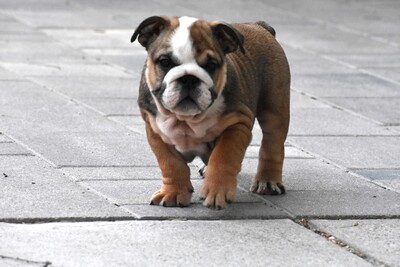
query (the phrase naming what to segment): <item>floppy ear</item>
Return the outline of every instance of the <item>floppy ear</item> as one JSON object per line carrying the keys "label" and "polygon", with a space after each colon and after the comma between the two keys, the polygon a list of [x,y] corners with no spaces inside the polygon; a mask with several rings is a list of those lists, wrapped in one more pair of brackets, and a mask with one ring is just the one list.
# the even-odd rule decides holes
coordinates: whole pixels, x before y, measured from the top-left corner
{"label": "floppy ear", "polygon": [[211,26],[213,34],[218,41],[221,47],[225,54],[233,52],[239,47],[242,53],[246,53],[243,47],[244,38],[242,34],[232,26],[228,24],[222,23],[217,23]]}
{"label": "floppy ear", "polygon": [[169,19],[164,17],[157,16],[153,16],[144,20],[136,29],[131,38],[131,42],[133,42],[138,38],[139,43],[147,49],[148,47],[160,34],[170,23]]}

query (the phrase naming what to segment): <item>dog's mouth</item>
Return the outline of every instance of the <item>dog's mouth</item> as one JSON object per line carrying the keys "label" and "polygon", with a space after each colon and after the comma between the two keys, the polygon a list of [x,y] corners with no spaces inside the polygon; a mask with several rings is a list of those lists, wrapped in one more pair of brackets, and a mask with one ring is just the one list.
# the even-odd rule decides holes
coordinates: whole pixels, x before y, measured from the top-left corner
{"label": "dog's mouth", "polygon": [[196,101],[191,98],[192,97],[187,96],[177,103],[177,104],[174,109],[180,113],[191,113],[189,114],[196,113],[192,115],[194,115],[201,112],[202,111]]}

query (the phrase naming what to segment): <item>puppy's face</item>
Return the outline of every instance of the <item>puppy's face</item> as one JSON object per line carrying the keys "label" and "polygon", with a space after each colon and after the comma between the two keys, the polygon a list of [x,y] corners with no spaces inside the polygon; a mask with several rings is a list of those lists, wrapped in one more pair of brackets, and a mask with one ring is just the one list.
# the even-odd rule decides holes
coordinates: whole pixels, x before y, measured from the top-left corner
{"label": "puppy's face", "polygon": [[148,55],[145,74],[148,86],[156,102],[158,110],[163,113],[171,112],[183,117],[192,117],[202,113],[210,107],[221,93],[225,85],[226,79],[226,69],[225,54],[234,51],[238,46],[242,46],[241,34],[226,24],[216,22],[212,23],[187,17],[174,18],[170,19],[163,17],[151,17],[149,22],[143,21],[132,37],[133,42],[138,36],[139,42],[148,50]]}

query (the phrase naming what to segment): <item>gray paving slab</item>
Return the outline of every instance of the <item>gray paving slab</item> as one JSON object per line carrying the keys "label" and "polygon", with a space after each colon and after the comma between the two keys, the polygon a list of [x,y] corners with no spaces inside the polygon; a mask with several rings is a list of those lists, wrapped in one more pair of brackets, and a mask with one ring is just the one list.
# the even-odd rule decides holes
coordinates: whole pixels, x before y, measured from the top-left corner
{"label": "gray paving slab", "polygon": [[400,170],[398,169],[363,169],[359,170],[355,170],[353,171],[378,183],[386,186],[398,192],[400,192]]}
{"label": "gray paving slab", "polygon": [[290,136],[289,141],[300,146],[300,147],[318,154],[336,163],[349,168],[397,168],[399,163],[398,159],[400,154],[400,138],[393,136],[380,136],[374,137],[362,136],[354,137],[316,136],[311,136],[307,137],[303,136]]}
{"label": "gray paving slab", "polygon": [[[105,196],[114,203],[121,205],[138,204],[149,204],[152,194],[160,189],[162,185],[161,179],[157,180],[116,180],[88,181],[80,182],[84,187],[88,187]],[[264,202],[263,200],[249,192],[238,188],[235,202],[256,203]],[[193,179],[192,182],[194,189],[194,193],[191,200],[191,203],[202,203],[199,194],[203,180],[197,179]]]}
{"label": "gray paving slab", "polygon": [[[106,115],[140,115],[140,110],[137,104],[137,99],[131,98],[123,98],[100,97],[96,98],[85,98],[79,99],[84,103],[100,111]],[[134,90],[132,87],[132,91]]]}
{"label": "gray paving slab", "polygon": [[11,143],[13,142],[12,139],[8,138],[8,137],[1,133],[0,134],[0,143]]}
{"label": "gray paving slab", "polygon": [[[337,218],[360,217],[372,217],[399,216],[400,212],[399,193],[390,190],[386,190],[363,179],[352,175],[345,171],[316,159],[286,159],[284,166],[283,179],[287,192],[285,195],[277,196],[265,196],[264,198],[269,201],[287,211],[294,216],[299,217]],[[242,169],[239,179],[240,186],[246,189],[250,188],[251,184],[251,180],[255,173],[257,165],[257,160],[253,159],[246,159],[242,165]],[[388,206],[387,203],[394,203]]]}
{"label": "gray paving slab", "polygon": [[[0,254],[15,256],[22,255],[33,260],[50,262],[54,265],[77,265],[94,266],[98,265],[117,266],[131,265],[144,266],[167,265],[189,265],[193,266],[216,265],[229,265],[258,266],[267,263],[271,266],[289,265],[294,266],[319,266],[327,264],[338,266],[372,266],[367,262],[306,229],[288,220],[275,220],[269,221],[249,220],[247,221],[206,221],[116,222],[112,223],[100,222],[72,224],[68,223],[59,223],[27,225],[0,224],[1,237]],[[288,257],[288,253],[296,257]]]}
{"label": "gray paving slab", "polygon": [[396,97],[400,96],[400,85],[365,74],[312,74],[308,75],[304,75],[293,80],[292,87],[298,90],[303,91],[316,96],[325,97]]}
{"label": "gray paving slab", "polygon": [[[304,152],[297,148],[290,146],[285,146],[285,158],[313,158],[313,156]],[[245,155],[246,158],[249,158],[258,159],[259,155],[259,150],[260,146],[258,145],[250,145],[247,149]]]}
{"label": "gray paving slab", "polygon": [[398,107],[400,106],[400,97],[390,97],[386,98],[327,98],[327,100],[345,108],[356,112],[357,113],[381,122],[386,125],[396,125],[400,124],[400,111]]}
{"label": "gray paving slab", "polygon": [[47,263],[45,262],[34,262],[27,260],[19,258],[15,258],[3,256],[0,256],[0,263],[2,266],[11,267],[30,267],[37,266],[35,267],[43,266]]}
{"label": "gray paving slab", "polygon": [[[152,166],[125,167],[70,167],[66,167],[62,168],[62,171],[73,179],[77,181],[94,180],[154,180],[161,181],[161,172],[158,165]],[[202,179],[198,173],[198,169],[195,165],[190,165],[191,173],[191,179]]]}
{"label": "gray paving slab", "polygon": [[2,68],[0,68],[0,80],[19,80],[23,79],[23,78]]}
{"label": "gray paving slab", "polygon": [[71,78],[71,76],[89,76],[93,78],[100,76],[102,77],[107,76],[115,77],[130,78],[129,74],[121,70],[107,64],[98,63],[96,64],[70,64],[66,63],[50,64],[41,64],[19,63],[1,63],[0,65],[9,70],[13,72],[17,73],[22,76],[67,76]]}
{"label": "gray paving slab", "polygon": [[326,103],[323,102],[319,99],[305,95],[304,93],[295,91],[291,91],[290,101],[291,109],[310,108],[329,108],[330,106]]}
{"label": "gray paving slab", "polygon": [[[291,108],[291,121],[289,129],[289,135],[304,135],[308,136],[313,135],[365,135],[369,136],[376,135],[398,135],[398,133],[392,130],[383,127],[375,123],[345,111],[334,108]],[[342,102],[336,101],[337,104]],[[353,107],[351,106],[348,108],[353,109]],[[351,101],[348,102],[350,106]]]}
{"label": "gray paving slab", "polygon": [[0,139],[0,155],[4,156],[5,155],[32,155],[32,152],[21,146],[15,143],[5,142],[1,142],[1,136]]}
{"label": "gray paving slab", "polygon": [[41,76],[29,77],[32,81],[48,88],[64,94],[77,99],[100,97],[115,97],[126,98],[137,97],[138,93],[138,86],[135,85],[136,81],[133,74],[131,77],[127,78],[103,76],[94,78],[91,76],[76,76],[72,78],[69,76]]}
{"label": "gray paving slab", "polygon": [[289,218],[289,215],[271,203],[253,203],[235,202],[228,205],[228,207],[223,210],[214,210],[206,208],[200,203],[192,203],[188,208],[168,208],[160,206],[138,205],[122,205],[123,208],[131,212],[140,220],[167,220],[165,219],[174,220],[237,220],[260,219],[278,219]]}
{"label": "gray paving slab", "polygon": [[387,265],[388,266],[400,266],[399,255],[400,245],[398,241],[400,237],[400,222],[398,219],[386,220],[341,220],[337,221],[319,220],[314,220],[310,222],[312,226],[321,231],[326,232],[334,236],[338,239],[345,242],[354,248],[366,254],[379,262]]}
{"label": "gray paving slab", "polygon": [[102,219],[106,218],[133,217],[131,214],[115,206],[102,197],[97,195],[69,179],[58,170],[52,167],[46,162],[37,157],[15,156],[0,156],[0,170],[4,174],[0,176],[1,189],[0,194],[0,221],[16,221],[47,220],[95,218]]}
{"label": "gray paving slab", "polygon": [[24,64],[18,68],[14,66],[13,71],[23,70],[31,67],[33,72],[35,67],[25,64],[38,63],[44,64],[67,63],[83,63],[90,62],[87,57],[79,51],[71,49],[65,45],[53,41],[45,42],[29,42],[28,46],[26,40],[17,41],[2,43],[0,41],[0,58],[2,63],[5,62],[17,64]]}
{"label": "gray paving slab", "polygon": [[377,54],[369,53],[365,54],[359,53],[348,55],[339,54],[335,55],[330,55],[331,57],[341,61],[346,62],[353,65],[363,69],[376,68],[376,69],[381,68],[385,69],[386,68],[396,68],[400,67],[400,56],[398,53],[388,54]]}
{"label": "gray paving slab", "polygon": [[[389,68],[364,68],[370,73],[372,73],[376,75],[382,76],[390,80],[392,80],[398,83],[400,83],[400,79],[398,73],[400,73],[400,67],[393,67]],[[400,44],[400,39],[399,42]]]}
{"label": "gray paving slab", "polygon": [[153,165],[155,160],[148,145],[145,136],[130,131],[121,125],[111,121],[95,112],[90,110],[75,102],[31,83],[21,82],[17,84],[4,82],[0,84],[9,90],[0,90],[0,111],[4,117],[2,119],[4,132],[23,143],[55,164],[62,166],[81,166],[89,165],[102,166],[127,165],[131,166],[138,165]]}

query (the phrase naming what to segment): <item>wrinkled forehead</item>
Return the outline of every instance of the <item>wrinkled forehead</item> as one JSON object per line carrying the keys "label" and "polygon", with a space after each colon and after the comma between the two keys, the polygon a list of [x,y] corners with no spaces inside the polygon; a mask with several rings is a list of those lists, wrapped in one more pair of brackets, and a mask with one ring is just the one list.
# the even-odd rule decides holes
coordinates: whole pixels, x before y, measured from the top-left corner
{"label": "wrinkled forehead", "polygon": [[209,24],[206,21],[191,17],[185,17],[174,17],[171,22],[172,28],[168,34],[168,39],[164,40],[155,55],[156,58],[162,55],[170,55],[181,64],[190,63],[202,62],[206,61],[207,57],[211,56],[215,58],[220,59],[219,51],[213,38]]}

